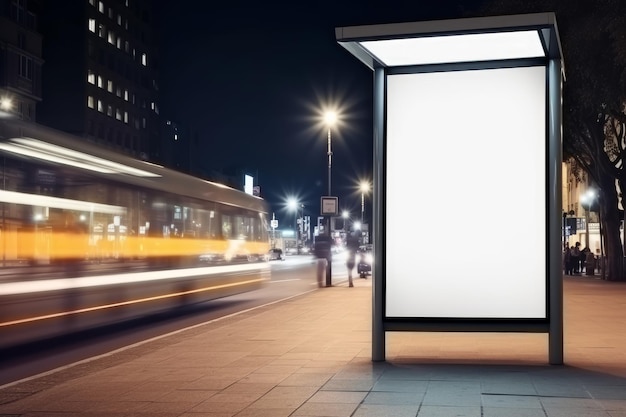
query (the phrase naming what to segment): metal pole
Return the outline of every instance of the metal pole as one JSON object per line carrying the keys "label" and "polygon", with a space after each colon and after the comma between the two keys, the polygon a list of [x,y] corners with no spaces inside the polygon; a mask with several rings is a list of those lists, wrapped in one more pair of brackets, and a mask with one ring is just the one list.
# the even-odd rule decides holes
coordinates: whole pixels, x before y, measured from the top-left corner
{"label": "metal pole", "polygon": [[328,128],[327,143],[328,167],[328,196],[331,196],[331,176],[332,160],[331,139],[331,129],[330,127]]}
{"label": "metal pole", "polygon": [[[331,197],[331,176],[332,160],[331,137],[331,129],[329,126],[327,137],[327,142],[328,150],[327,148],[328,162],[328,196]],[[332,286],[332,250],[331,250],[327,261],[326,276],[326,286],[328,287]],[[331,249],[332,247],[331,216],[327,216],[327,230],[328,235],[331,240]]]}
{"label": "metal pole", "polygon": [[548,285],[549,309],[548,313],[549,321],[549,363],[553,365],[562,365],[564,361],[563,348],[563,284],[561,260],[562,249],[560,248],[559,238],[562,208],[562,174],[561,170],[562,152],[562,68],[560,59],[550,59],[547,67],[548,89],[548,106],[547,110],[548,126],[548,200]]}
{"label": "metal pole", "polygon": [[372,208],[372,225],[371,232],[375,259],[372,272],[372,361],[385,361],[386,351],[385,346],[386,342],[385,338],[383,296],[384,281],[382,260],[384,259],[382,254],[384,237],[382,224],[383,220],[382,203],[382,192],[383,177],[384,145],[383,147],[385,74],[384,68],[374,68],[374,88],[373,97],[374,101],[373,118],[373,154],[374,158]]}
{"label": "metal pole", "polygon": [[364,218],[364,193],[362,190],[361,195],[361,225],[363,228]]}
{"label": "metal pole", "polygon": [[585,231],[586,235],[585,240],[585,246],[588,250],[589,248],[589,209],[590,207],[589,204],[585,210]]}

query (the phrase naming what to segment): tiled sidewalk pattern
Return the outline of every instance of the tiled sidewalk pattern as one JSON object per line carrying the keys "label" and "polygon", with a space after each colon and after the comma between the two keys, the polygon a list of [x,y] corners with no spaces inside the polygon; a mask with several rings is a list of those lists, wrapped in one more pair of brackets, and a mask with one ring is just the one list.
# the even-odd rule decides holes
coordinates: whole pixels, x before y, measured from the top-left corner
{"label": "tiled sidewalk pattern", "polygon": [[444,417],[453,416],[488,417],[626,417],[626,284],[605,282],[585,277],[567,277],[565,283],[565,366],[548,366],[547,334],[425,333],[387,333],[387,362],[371,362],[371,280],[356,279],[354,289],[342,285],[316,290],[305,295],[202,325],[24,382],[0,388],[0,416],[57,417],[64,416],[247,417],[317,416],[390,417]]}

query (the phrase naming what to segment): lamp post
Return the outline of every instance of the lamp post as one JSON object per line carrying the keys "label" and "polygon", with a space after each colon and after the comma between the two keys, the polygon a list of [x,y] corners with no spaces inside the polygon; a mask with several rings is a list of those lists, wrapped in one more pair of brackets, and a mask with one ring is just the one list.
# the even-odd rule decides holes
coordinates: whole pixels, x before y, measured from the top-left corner
{"label": "lamp post", "polygon": [[332,167],[332,150],[331,141],[332,143],[331,130],[335,124],[337,119],[337,114],[333,111],[326,111],[324,115],[324,121],[328,128],[327,133],[327,146],[328,168],[328,196],[331,196],[331,189]]}
{"label": "lamp post", "polygon": [[[332,143],[331,131],[332,127],[337,123],[337,115],[335,111],[326,111],[324,115],[324,122],[327,127],[327,146],[328,168],[328,197],[332,196],[331,192],[332,174],[332,150],[331,141]],[[328,287],[332,286],[332,255],[329,255],[326,270],[326,286]],[[331,222],[331,216],[329,215],[326,222],[327,228],[327,233],[329,238],[332,239]]]}
{"label": "lamp post", "polygon": [[365,181],[360,182],[361,200],[361,224],[364,224],[364,213],[365,209],[364,198],[366,193],[369,193],[370,187],[369,182]]}
{"label": "lamp post", "polygon": [[294,211],[294,234],[296,249],[296,254],[298,250],[298,229],[297,225],[298,209],[298,203],[296,199],[294,198],[289,198],[287,201],[287,205],[289,209]]}
{"label": "lamp post", "polygon": [[589,214],[591,207],[592,202],[595,197],[595,192],[592,190],[588,190],[581,198],[581,204],[585,211],[585,235],[586,233],[585,242],[586,248],[589,249]]}

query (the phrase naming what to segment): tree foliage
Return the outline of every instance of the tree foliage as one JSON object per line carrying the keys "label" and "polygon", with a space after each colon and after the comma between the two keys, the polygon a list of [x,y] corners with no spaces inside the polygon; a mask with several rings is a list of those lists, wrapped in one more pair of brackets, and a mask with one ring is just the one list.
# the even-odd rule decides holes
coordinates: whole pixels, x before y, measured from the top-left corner
{"label": "tree foliage", "polygon": [[574,159],[599,188],[600,210],[607,261],[605,278],[611,280],[626,280],[623,264],[623,250],[620,238],[620,189],[626,191],[626,171],[624,167],[626,160],[626,64],[626,2],[621,0],[530,0],[486,0],[482,14],[493,15],[555,12],[563,52],[565,79],[563,90],[563,148],[565,157]]}

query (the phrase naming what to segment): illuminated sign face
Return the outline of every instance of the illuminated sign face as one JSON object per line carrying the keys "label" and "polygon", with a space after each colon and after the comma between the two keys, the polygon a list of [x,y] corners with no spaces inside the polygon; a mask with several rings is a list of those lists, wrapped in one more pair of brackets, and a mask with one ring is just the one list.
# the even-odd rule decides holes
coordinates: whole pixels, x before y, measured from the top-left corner
{"label": "illuminated sign face", "polygon": [[386,280],[385,317],[462,318],[546,318],[547,280],[546,263],[546,68],[542,66],[387,75],[386,187],[385,220],[386,229],[385,272]]}

